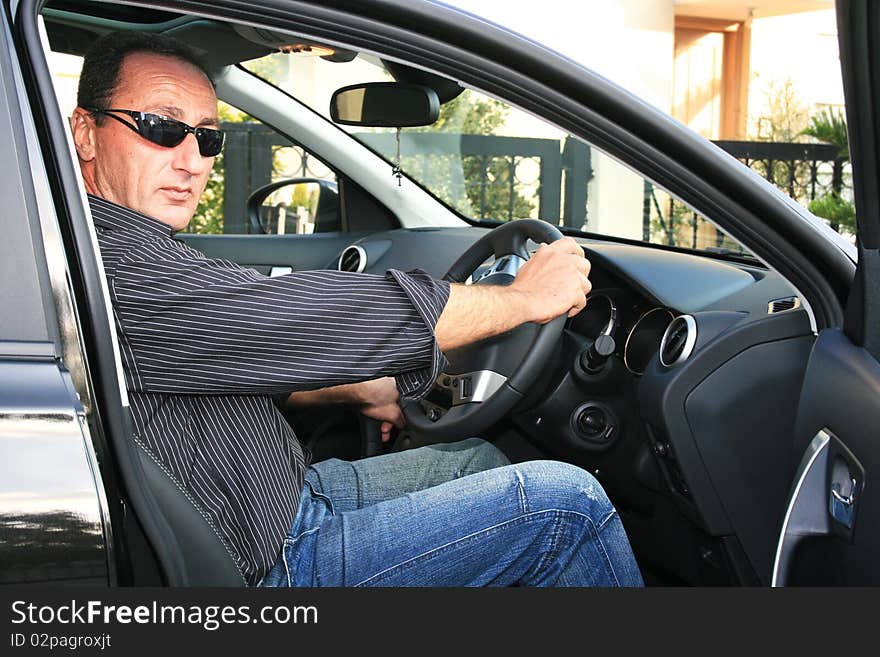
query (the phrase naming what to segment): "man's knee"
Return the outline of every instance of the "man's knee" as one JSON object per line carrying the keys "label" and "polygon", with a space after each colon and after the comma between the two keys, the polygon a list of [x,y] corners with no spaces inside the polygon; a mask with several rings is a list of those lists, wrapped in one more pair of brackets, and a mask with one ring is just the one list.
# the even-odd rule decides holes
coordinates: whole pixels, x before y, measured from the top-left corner
{"label": "man's knee", "polygon": [[518,485],[522,490],[523,502],[529,511],[536,511],[554,509],[588,514],[595,523],[601,523],[614,509],[603,487],[593,475],[581,468],[564,462],[549,460],[541,460],[522,463],[511,466],[514,470]]}

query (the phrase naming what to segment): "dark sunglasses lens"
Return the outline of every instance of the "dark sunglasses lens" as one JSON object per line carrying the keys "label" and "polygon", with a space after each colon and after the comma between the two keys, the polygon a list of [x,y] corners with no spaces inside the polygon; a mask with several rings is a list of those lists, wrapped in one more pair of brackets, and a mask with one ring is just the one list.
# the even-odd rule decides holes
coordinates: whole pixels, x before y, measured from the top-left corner
{"label": "dark sunglasses lens", "polygon": [[149,114],[142,114],[140,118],[136,120],[140,134],[145,138],[153,143],[165,147],[173,147],[178,145],[185,137],[187,133],[184,125],[175,120]]}
{"label": "dark sunglasses lens", "polygon": [[197,128],[195,134],[201,155],[207,157],[212,157],[218,155],[222,148],[224,141],[224,133],[218,130],[203,128]]}
{"label": "dark sunglasses lens", "polygon": [[[176,120],[147,113],[143,113],[136,120],[139,133],[145,138],[153,143],[165,147],[174,147],[181,143],[186,136],[192,129],[185,124]],[[207,128],[196,128],[194,132],[198,145],[200,154],[205,157],[213,157],[220,153],[224,140],[224,135],[221,131]]]}

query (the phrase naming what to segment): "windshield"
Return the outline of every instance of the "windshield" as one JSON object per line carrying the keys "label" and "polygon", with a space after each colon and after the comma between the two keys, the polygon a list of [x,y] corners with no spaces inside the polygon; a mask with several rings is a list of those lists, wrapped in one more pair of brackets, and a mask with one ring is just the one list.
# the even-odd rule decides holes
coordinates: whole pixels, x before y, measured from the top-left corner
{"label": "windshield", "polygon": [[[441,98],[440,118],[429,127],[402,129],[399,142],[399,165],[403,172],[468,221],[502,222],[523,218],[539,219],[578,231],[700,250],[747,254],[744,248],[696,213],[647,180],[585,142],[536,117],[472,89],[460,89],[454,97]],[[349,84],[394,80],[384,65],[373,57],[360,55],[346,62],[332,61],[319,56],[303,57],[278,53],[244,63],[245,68],[275,84],[328,119],[332,91]],[[339,126],[393,164],[398,160],[397,129]]]}
{"label": "windshield", "polygon": [[[674,12],[658,3],[650,12],[642,2],[619,7],[599,20],[563,26],[550,8],[542,17],[533,12],[508,11],[507,4],[456,0],[461,6],[479,5],[479,14],[494,8],[498,22],[521,22],[510,26],[543,39],[556,49],[614,81],[718,145],[853,243],[856,231],[834,9],[808,10],[802,5],[723,18],[688,16],[692,3],[677,3]],[[428,128],[404,128],[398,140],[394,130],[338,126],[393,164],[399,162],[402,172],[467,221],[503,222],[525,217],[545,220],[568,230],[706,251],[744,253],[744,249],[692,208],[595,147],[531,115],[472,89],[460,89],[446,80],[439,119]],[[290,216],[279,222],[277,207],[289,202],[302,213],[295,230],[329,232],[339,228],[333,222],[313,222],[320,189],[330,190],[338,173],[334,165],[232,107],[220,106],[227,140],[190,229],[197,232],[283,232],[291,230]],[[325,118],[333,91],[347,85],[412,77],[413,69],[369,55],[297,44],[297,48],[244,62],[243,67],[289,93]],[[284,178],[321,179],[296,188],[296,200],[281,198],[283,189],[265,202],[275,208],[271,217],[244,219],[247,196],[258,188]],[[51,61],[62,107],[68,115],[74,104],[79,58],[56,55]]]}
{"label": "windshield", "polygon": [[[670,47],[672,66],[662,70],[647,67],[635,76],[629,67],[599,58],[596,69],[711,140],[853,242],[855,219],[839,70],[835,70],[836,38],[833,9],[723,22],[676,15],[674,27],[662,43],[644,41],[651,32],[632,26],[620,34],[662,54]],[[593,146],[528,113],[472,89],[458,88],[459,93],[443,90],[439,119],[427,128],[403,128],[398,140],[394,129],[341,126],[443,202],[468,221],[502,222],[526,217],[540,219],[571,230],[705,251],[746,254],[746,249],[689,206]],[[328,119],[332,91],[351,84],[399,79],[413,72],[366,54],[276,53],[244,64],[246,68],[286,91]],[[803,57],[796,63],[772,54],[780,38]]]}

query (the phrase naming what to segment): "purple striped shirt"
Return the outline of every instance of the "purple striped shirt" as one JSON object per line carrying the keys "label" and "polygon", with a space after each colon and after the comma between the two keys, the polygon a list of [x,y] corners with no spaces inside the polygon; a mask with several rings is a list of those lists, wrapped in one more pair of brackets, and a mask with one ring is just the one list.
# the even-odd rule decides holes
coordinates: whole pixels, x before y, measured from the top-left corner
{"label": "purple striped shirt", "polygon": [[184,489],[220,537],[248,584],[256,584],[275,562],[298,507],[306,460],[293,432],[273,403],[270,395],[394,375],[403,398],[416,398],[426,393],[446,363],[432,332],[449,294],[449,286],[419,270],[407,273],[390,269],[384,276],[323,270],[269,277],[226,260],[211,259],[174,238],[168,224],[91,195],[90,204],[107,276],[136,439]]}

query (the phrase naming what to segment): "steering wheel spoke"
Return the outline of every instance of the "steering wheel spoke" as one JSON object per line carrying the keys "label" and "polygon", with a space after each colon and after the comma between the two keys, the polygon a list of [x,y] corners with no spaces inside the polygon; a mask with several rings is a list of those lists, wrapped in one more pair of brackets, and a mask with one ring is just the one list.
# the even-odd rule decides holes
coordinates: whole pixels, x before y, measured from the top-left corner
{"label": "steering wheel spoke", "polygon": [[496,259],[489,268],[488,268],[472,281],[475,284],[493,284],[494,280],[491,278],[500,275],[504,276],[508,280],[513,280],[521,267],[528,261],[521,256],[513,254],[509,254]]}
{"label": "steering wheel spoke", "polygon": [[457,406],[469,403],[479,403],[487,400],[507,382],[507,377],[492,370],[480,370],[459,374],[441,374],[435,383],[435,387],[441,395],[448,398],[453,406]]}

